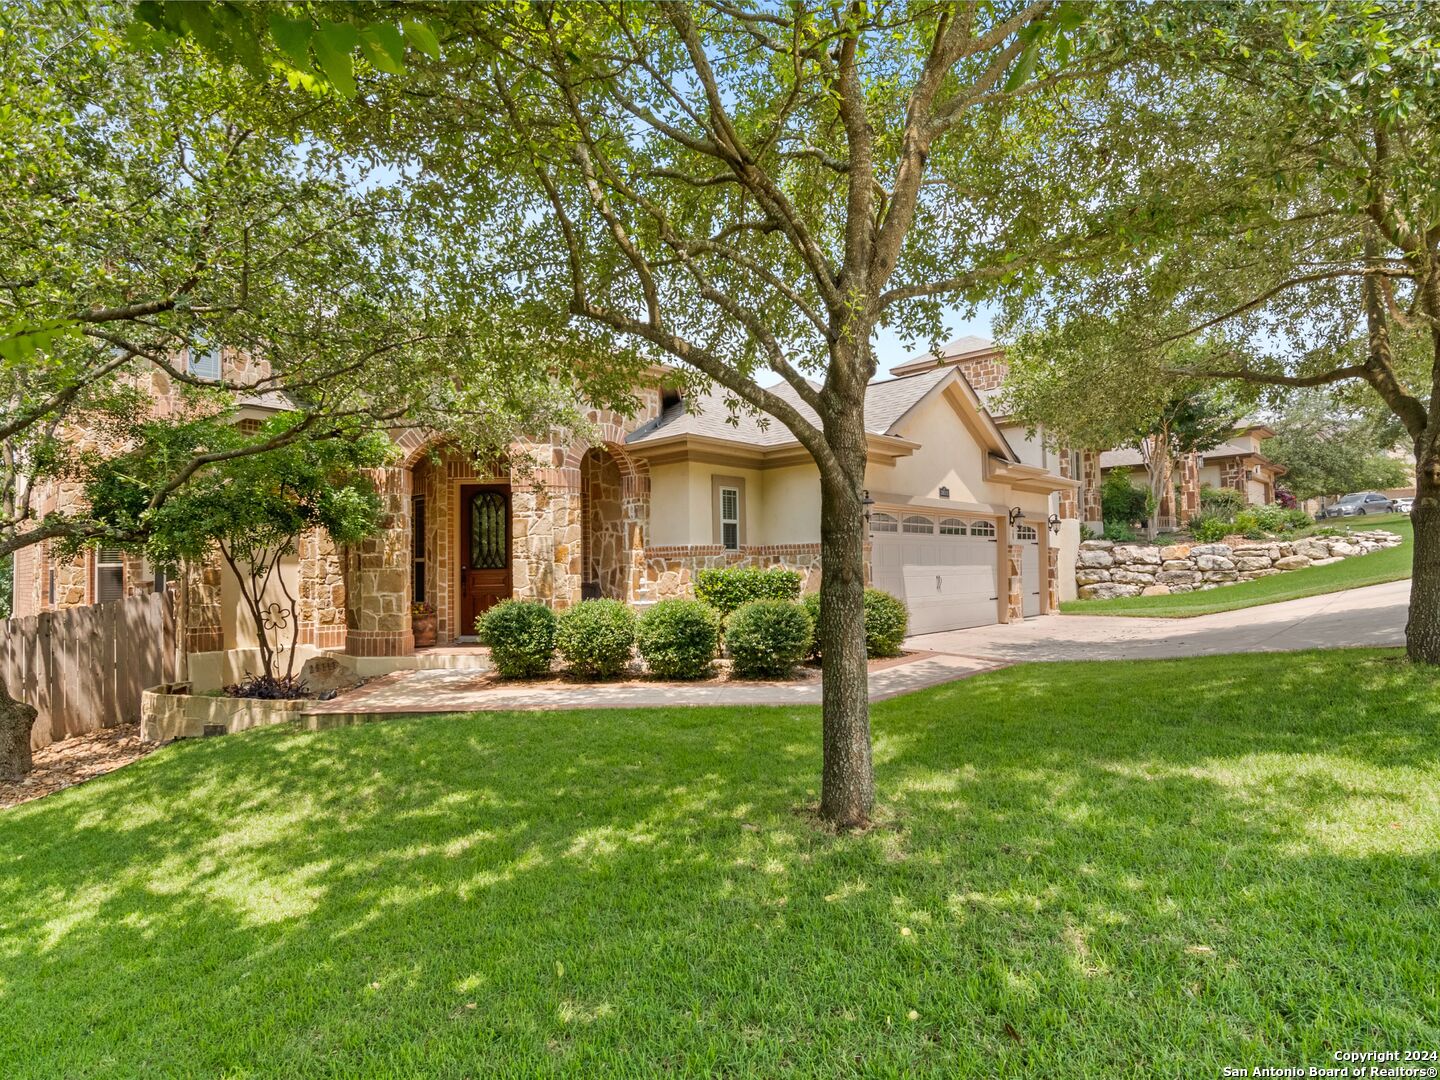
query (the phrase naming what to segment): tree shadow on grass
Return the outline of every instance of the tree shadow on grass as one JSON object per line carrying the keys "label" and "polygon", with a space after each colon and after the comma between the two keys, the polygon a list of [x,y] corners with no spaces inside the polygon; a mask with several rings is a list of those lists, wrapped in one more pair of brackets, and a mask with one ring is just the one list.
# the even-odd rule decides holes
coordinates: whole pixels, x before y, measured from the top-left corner
{"label": "tree shadow on grass", "polygon": [[314,735],[279,729],[171,747],[120,773],[0,816],[0,994],[11,1022],[0,1036],[4,1075],[288,1075],[775,1074],[1096,1075],[1115,1068],[1188,1075],[1222,1063],[1323,1062],[1331,1047],[1434,1044],[1437,1034],[1435,899],[1439,885],[1434,682],[1369,655],[1135,664],[1016,668],[880,705],[874,711],[880,792],[897,826],[858,836],[827,837],[791,812],[816,797],[818,712],[810,708],[430,716]]}

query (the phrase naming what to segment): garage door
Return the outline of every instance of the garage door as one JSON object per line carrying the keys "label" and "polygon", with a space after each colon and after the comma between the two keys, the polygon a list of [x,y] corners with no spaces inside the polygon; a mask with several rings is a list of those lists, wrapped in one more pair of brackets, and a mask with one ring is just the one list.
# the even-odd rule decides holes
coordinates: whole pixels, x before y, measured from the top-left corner
{"label": "garage door", "polygon": [[997,623],[997,561],[996,528],[993,521],[934,515],[875,512],[871,515],[872,547],[872,573],[875,586],[902,599],[910,609],[909,631],[916,634]]}
{"label": "garage door", "polygon": [[1022,548],[1022,557],[1021,568],[1022,572],[1023,614],[1027,617],[1040,615],[1041,609],[1041,581],[1038,534],[1033,526],[1018,525],[1016,529],[1016,541]]}

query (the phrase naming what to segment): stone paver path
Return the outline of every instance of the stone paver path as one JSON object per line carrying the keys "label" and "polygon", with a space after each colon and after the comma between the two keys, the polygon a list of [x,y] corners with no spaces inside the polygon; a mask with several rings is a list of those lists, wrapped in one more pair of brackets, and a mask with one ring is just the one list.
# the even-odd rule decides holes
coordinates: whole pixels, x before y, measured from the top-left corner
{"label": "stone paver path", "polygon": [[1185,619],[1056,615],[1029,619],[1024,622],[923,635],[908,640],[906,647],[1007,662],[1158,658],[1259,651],[1292,651],[1315,648],[1403,646],[1410,587],[1408,579],[1379,585]]}
{"label": "stone paver path", "polygon": [[[796,682],[709,681],[696,683],[550,683],[540,686],[524,683],[496,683],[478,677],[474,670],[435,669],[396,672],[371,682],[353,693],[306,708],[306,715],[362,715],[493,710],[549,710],[615,707],[818,705],[821,700],[821,681],[817,678]],[[960,655],[920,655],[871,670],[869,685],[872,702],[955,680],[1004,664]]]}

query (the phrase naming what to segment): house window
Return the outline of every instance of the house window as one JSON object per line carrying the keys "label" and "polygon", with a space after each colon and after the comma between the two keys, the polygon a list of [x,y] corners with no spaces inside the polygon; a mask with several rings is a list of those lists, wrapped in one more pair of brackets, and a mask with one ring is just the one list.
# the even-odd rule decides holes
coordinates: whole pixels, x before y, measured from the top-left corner
{"label": "house window", "polygon": [[123,594],[124,579],[123,554],[118,549],[102,549],[97,550],[95,561],[95,586],[94,590],[95,602],[102,603],[120,599]]}
{"label": "house window", "polygon": [[934,534],[934,522],[927,517],[916,515],[908,515],[902,521],[902,531],[906,533],[923,534]]}
{"label": "house window", "polygon": [[738,488],[730,487],[720,487],[720,516],[721,544],[727,550],[738,550],[740,546],[739,532],[740,514],[740,493]]}
{"label": "house window", "polygon": [[996,538],[996,527],[992,522],[986,521],[977,521],[972,524],[970,530],[970,535],[989,538]]}
{"label": "house window", "polygon": [[412,501],[412,565],[413,569],[412,596],[412,603],[421,603],[426,600],[425,589],[425,537],[426,533],[425,500],[424,496],[413,496]]}
{"label": "house window", "polygon": [[878,533],[894,533],[899,531],[898,520],[892,515],[884,512],[874,512],[871,518],[871,531]]}
{"label": "house window", "polygon": [[1037,533],[1035,527],[1024,525],[1018,525],[1016,531],[1017,539],[1024,540],[1033,540],[1037,539]]}
{"label": "house window", "polygon": [[939,526],[939,531],[940,535],[961,536],[966,535],[967,529],[965,522],[959,519],[951,518],[941,519]]}
{"label": "house window", "polygon": [[221,377],[221,356],[219,347],[212,347],[200,348],[192,346],[187,350],[188,356],[187,369],[191,375],[206,380],[219,381]]}

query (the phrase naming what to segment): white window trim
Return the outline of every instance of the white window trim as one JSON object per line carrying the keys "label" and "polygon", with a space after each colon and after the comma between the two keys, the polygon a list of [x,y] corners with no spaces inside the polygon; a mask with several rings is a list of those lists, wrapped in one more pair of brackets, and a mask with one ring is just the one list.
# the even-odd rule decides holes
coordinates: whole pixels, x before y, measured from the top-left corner
{"label": "white window trim", "polygon": [[[740,550],[741,490],[738,486],[723,483],[719,488],[719,515],[721,546],[730,551]],[[733,544],[726,540],[726,526],[734,526],[734,540]],[[733,514],[727,516],[726,509],[727,495],[733,497]]]}

